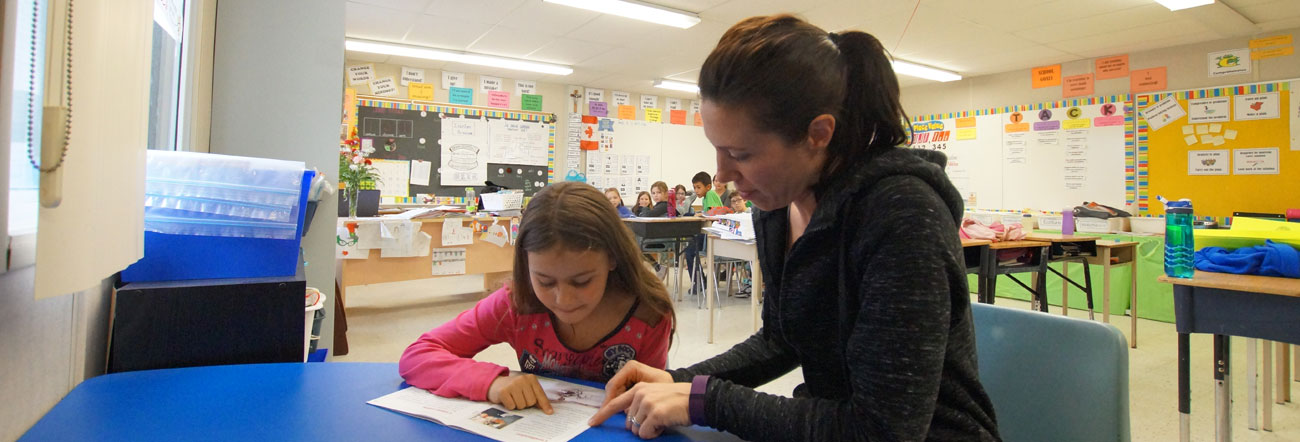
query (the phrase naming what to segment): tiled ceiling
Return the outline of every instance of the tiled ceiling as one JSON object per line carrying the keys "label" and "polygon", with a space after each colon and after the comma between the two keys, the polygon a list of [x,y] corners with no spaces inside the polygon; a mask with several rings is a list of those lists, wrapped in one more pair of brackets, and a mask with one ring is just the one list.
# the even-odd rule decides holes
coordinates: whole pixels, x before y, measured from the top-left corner
{"label": "tiled ceiling", "polygon": [[[1220,0],[1213,5],[1173,12],[1149,0],[719,0],[649,0],[659,5],[697,13],[703,22],[684,30],[533,0],[348,0],[345,34],[352,37],[498,55],[570,65],[576,70],[569,76],[545,75],[348,52],[348,59],[403,64],[686,98],[690,95],[652,88],[653,79],[664,78],[694,81],[700,65],[723,32],[733,23],[746,17],[781,12],[795,13],[828,30],[860,29],[874,34],[898,58],[952,70],[969,77],[1028,68],[1039,65],[1200,42],[1300,26],[1300,0]],[[903,85],[924,84],[928,81],[900,76]]]}

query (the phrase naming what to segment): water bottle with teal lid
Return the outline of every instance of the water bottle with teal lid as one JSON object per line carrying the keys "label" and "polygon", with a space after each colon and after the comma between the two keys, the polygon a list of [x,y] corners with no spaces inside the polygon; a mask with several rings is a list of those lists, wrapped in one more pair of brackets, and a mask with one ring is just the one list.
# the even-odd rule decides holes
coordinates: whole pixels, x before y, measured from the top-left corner
{"label": "water bottle with teal lid", "polygon": [[1164,203],[1166,208],[1166,223],[1164,264],[1165,272],[1169,277],[1186,278],[1192,278],[1194,273],[1194,241],[1193,224],[1194,218],[1192,204],[1190,200],[1169,201],[1161,197],[1157,198]]}

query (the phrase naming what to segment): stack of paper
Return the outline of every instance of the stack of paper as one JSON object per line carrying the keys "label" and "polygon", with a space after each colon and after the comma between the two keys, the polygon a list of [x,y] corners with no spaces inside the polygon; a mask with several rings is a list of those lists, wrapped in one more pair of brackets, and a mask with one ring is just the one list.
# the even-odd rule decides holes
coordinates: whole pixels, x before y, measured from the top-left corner
{"label": "stack of paper", "polygon": [[746,213],[730,214],[706,217],[714,221],[711,226],[705,228],[706,231],[715,234],[724,239],[733,240],[740,240],[751,241],[755,240],[755,233],[752,214]]}

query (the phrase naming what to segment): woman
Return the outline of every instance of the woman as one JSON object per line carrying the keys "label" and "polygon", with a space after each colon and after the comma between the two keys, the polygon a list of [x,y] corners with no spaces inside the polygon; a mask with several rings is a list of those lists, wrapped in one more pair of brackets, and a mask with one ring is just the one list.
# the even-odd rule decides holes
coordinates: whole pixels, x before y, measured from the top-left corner
{"label": "woman", "polygon": [[[900,148],[910,141],[895,75],[880,41],[863,32],[829,33],[796,18],[785,15],[745,19],[727,31],[703,65],[699,79],[705,133],[717,152],[718,179],[734,183],[737,191],[754,205],[758,252],[767,288],[762,330],[724,353],[690,367],[664,371],[631,362],[607,384],[607,401],[590,423],[598,424],[617,411],[626,411],[628,428],[642,437],[654,437],[670,426],[707,425],[752,440],[999,440],[993,407],[979,381],[968,290],[957,232],[962,211],[961,196],[939,168]],[[794,390],[792,399],[759,393],[752,389],[801,366],[805,383]]]}

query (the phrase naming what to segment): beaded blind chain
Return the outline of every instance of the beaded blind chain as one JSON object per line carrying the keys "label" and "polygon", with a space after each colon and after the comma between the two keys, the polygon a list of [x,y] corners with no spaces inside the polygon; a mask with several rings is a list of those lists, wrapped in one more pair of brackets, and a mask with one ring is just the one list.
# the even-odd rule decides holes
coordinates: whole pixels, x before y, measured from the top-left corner
{"label": "beaded blind chain", "polygon": [[62,100],[66,100],[67,115],[64,124],[63,142],[60,157],[57,163],[50,167],[43,167],[36,161],[33,146],[35,146],[33,138],[34,126],[35,99],[37,83],[38,32],[40,20],[39,15],[41,1],[34,1],[30,56],[29,94],[27,106],[28,114],[27,127],[28,157],[32,167],[43,173],[52,173],[62,166],[66,158],[70,141],[72,118],[72,48],[73,0],[67,0],[66,15],[65,81]]}

